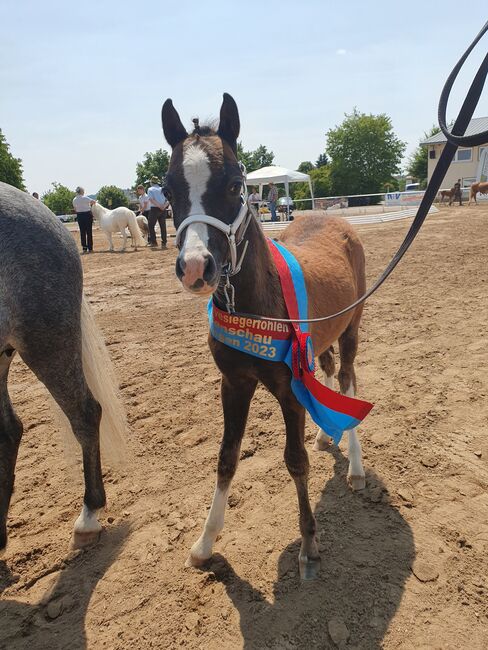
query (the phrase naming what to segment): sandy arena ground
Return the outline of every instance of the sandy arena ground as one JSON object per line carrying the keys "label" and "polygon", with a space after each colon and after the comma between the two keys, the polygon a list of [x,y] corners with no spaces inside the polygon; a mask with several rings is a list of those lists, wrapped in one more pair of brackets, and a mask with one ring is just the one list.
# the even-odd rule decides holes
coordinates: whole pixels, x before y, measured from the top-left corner
{"label": "sandy arena ground", "polygon": [[[216,462],[222,427],[218,374],[206,347],[207,327],[204,301],[184,293],[173,273],[175,249],[109,254],[102,234],[96,232],[96,253],[83,258],[86,289],[116,367],[130,423],[130,461],[123,471],[105,468],[108,508],[101,516],[105,529],[98,545],[82,552],[68,552],[72,526],[81,506],[83,489],[78,470],[70,470],[44,389],[18,359],[13,364],[9,391],[25,427],[9,520],[10,542],[0,567],[0,649],[13,650],[189,648],[211,650],[272,648],[276,650],[347,647],[352,649],[481,650],[488,645],[488,330],[488,206],[444,208],[429,220],[403,263],[365,309],[358,362],[359,394],[376,405],[360,430],[367,474],[367,490],[351,494],[346,484],[345,444],[329,453],[312,452],[315,426],[306,424],[311,463],[310,492],[318,523],[322,564],[319,580],[301,583],[297,563],[299,543],[295,489],[283,463],[284,431],[277,403],[261,388],[254,399],[223,533],[207,572],[183,568],[188,551],[200,532],[213,491]],[[376,277],[400,242],[410,221],[359,228],[366,250],[369,281]]]}

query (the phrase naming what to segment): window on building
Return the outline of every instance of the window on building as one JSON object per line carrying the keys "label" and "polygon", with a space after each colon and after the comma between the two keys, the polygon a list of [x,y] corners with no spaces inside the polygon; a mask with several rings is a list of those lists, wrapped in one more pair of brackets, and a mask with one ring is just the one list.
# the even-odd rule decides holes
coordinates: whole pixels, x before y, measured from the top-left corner
{"label": "window on building", "polygon": [[470,187],[472,183],[476,182],[476,180],[473,176],[472,178],[463,178],[462,181],[462,187],[464,188],[468,188]]}
{"label": "window on building", "polygon": [[434,159],[436,158],[436,154],[435,149],[431,149],[429,152],[429,157],[430,159]]}
{"label": "window on building", "polygon": [[479,147],[478,161],[479,160],[481,159],[482,152],[486,149],[488,148],[486,147]]}
{"label": "window on building", "polygon": [[472,150],[473,149],[470,148],[466,149],[458,149],[454,158],[454,162],[470,162],[472,159]]}

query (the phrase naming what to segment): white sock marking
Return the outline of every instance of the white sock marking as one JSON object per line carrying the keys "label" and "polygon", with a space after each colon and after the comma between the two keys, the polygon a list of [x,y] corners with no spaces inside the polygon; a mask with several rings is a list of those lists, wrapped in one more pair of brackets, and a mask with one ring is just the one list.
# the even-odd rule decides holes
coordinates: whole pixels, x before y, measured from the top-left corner
{"label": "white sock marking", "polygon": [[[348,437],[348,451],[349,463],[348,476],[364,476],[365,475],[362,463],[361,446],[357,435],[356,428],[354,428],[347,431]],[[355,397],[355,391],[352,383],[344,394],[349,397]]]}
{"label": "white sock marking", "polygon": [[213,545],[218,535],[223,528],[224,524],[225,510],[227,503],[230,484],[226,489],[222,490],[217,486],[216,487],[211,507],[204,528],[202,535],[192,547],[191,552],[191,559],[198,561],[205,561],[211,557]]}
{"label": "white sock marking", "polygon": [[88,507],[84,504],[81,512],[75,523],[74,528],[75,533],[87,533],[98,532],[102,530],[102,527],[97,518],[97,511],[93,511],[88,509]]}

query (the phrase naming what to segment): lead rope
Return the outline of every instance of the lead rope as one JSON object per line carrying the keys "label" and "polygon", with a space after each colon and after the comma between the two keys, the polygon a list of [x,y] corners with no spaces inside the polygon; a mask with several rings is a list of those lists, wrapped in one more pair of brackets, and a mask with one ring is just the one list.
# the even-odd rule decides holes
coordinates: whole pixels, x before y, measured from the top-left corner
{"label": "lead rope", "polygon": [[276,322],[305,323],[319,322],[333,319],[343,315],[356,308],[372,295],[390,275],[411,245],[423,224],[456,151],[459,146],[470,147],[488,143],[488,130],[469,136],[464,135],[479,101],[488,72],[488,54],[486,54],[471,85],[451,132],[447,129],[446,120],[446,112],[448,101],[453,84],[465,62],[471,52],[488,30],[488,21],[454,67],[445,84],[439,100],[438,119],[440,127],[448,141],[443,151],[422,199],[414,219],[401,245],[382,274],[365,294],[347,307],[331,315],[309,319],[285,319],[231,311],[234,315],[249,318]]}

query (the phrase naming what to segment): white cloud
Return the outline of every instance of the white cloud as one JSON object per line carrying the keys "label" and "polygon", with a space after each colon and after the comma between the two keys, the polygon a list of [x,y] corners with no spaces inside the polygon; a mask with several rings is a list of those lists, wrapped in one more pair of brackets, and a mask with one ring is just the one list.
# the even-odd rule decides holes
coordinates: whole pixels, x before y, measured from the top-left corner
{"label": "white cloud", "polygon": [[336,49],[336,54],[342,56],[346,55],[347,54],[347,50],[342,48],[337,50]]}

